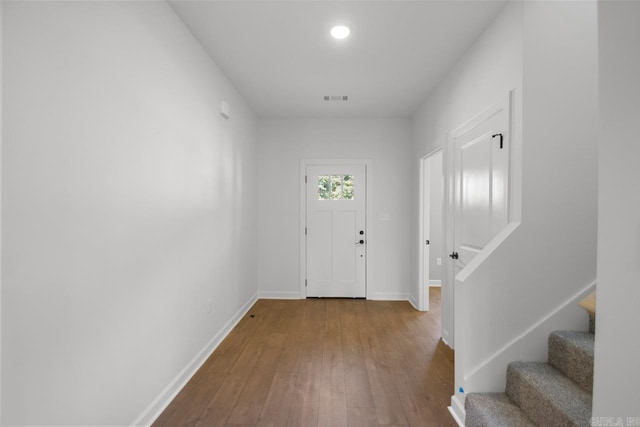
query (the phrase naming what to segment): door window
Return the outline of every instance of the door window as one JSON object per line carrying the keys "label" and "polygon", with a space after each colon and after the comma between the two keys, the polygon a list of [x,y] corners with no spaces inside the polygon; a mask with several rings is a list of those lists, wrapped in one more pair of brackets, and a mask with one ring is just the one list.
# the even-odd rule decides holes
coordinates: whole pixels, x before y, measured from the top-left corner
{"label": "door window", "polygon": [[354,200],[354,177],[351,175],[322,175],[317,177],[318,196],[318,200]]}

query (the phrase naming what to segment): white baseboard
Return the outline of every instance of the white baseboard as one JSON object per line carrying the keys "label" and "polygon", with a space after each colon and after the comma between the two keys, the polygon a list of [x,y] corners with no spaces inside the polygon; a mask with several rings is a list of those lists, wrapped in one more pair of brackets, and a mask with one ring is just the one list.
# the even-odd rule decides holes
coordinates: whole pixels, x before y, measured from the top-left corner
{"label": "white baseboard", "polygon": [[303,299],[299,292],[295,292],[273,291],[258,291],[258,298],[265,299]]}
{"label": "white baseboard", "polygon": [[453,346],[449,344],[448,339],[449,334],[448,333],[446,330],[442,330],[441,338],[444,344],[448,346],[449,348],[454,349],[454,347]]}
{"label": "white baseboard", "polygon": [[131,424],[132,427],[150,426],[161,414],[208,358],[248,311],[254,305],[258,298],[257,292],[247,301],[225,325],[165,388]]}
{"label": "white baseboard", "polygon": [[447,408],[452,416],[456,422],[460,427],[465,427],[466,412],[464,408],[464,404],[457,394],[451,397],[451,405]]}
{"label": "white baseboard", "polygon": [[395,293],[377,292],[373,292],[368,295],[367,299],[371,300],[390,301],[410,301],[410,297],[408,293]]}
{"label": "white baseboard", "polygon": [[429,287],[442,287],[441,280],[429,280]]}
{"label": "white baseboard", "polygon": [[417,310],[419,310],[418,305],[417,298],[412,295],[409,294],[408,299],[408,300],[413,307]]}

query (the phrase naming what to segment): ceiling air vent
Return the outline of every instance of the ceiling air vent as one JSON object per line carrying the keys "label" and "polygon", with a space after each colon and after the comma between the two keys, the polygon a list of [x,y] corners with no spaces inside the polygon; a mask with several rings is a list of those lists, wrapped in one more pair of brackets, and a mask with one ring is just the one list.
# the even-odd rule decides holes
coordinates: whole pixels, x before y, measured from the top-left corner
{"label": "ceiling air vent", "polygon": [[324,101],[348,101],[348,96],[324,96]]}

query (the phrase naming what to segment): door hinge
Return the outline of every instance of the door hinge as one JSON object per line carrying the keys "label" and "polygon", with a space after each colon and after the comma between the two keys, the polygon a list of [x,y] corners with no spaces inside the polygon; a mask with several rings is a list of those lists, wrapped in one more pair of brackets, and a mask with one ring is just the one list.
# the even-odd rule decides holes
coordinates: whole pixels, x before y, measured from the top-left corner
{"label": "door hinge", "polygon": [[307,227],[305,227],[305,235],[307,235]]}
{"label": "door hinge", "polygon": [[305,279],[305,287],[307,287],[307,279]]}
{"label": "door hinge", "polygon": [[305,183],[309,182],[308,181],[308,178],[305,174]]}

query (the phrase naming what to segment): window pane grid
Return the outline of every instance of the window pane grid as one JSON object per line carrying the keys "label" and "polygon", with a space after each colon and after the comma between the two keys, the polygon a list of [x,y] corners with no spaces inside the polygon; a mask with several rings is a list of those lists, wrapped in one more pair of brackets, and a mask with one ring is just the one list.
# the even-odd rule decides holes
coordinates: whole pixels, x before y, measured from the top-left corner
{"label": "window pane grid", "polygon": [[322,175],[317,177],[318,195],[318,200],[354,200],[354,177],[351,175]]}

